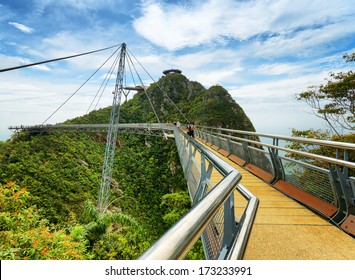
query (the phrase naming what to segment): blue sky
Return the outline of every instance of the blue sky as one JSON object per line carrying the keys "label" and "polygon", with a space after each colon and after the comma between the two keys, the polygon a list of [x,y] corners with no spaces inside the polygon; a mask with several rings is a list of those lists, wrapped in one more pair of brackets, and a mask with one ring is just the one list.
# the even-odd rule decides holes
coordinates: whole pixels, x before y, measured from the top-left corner
{"label": "blue sky", "polygon": [[[206,87],[217,84],[224,86],[245,111],[259,132],[289,135],[291,129],[324,128],[323,123],[314,116],[307,105],[295,99],[295,94],[307,90],[307,86],[323,84],[329,73],[349,70],[352,65],[344,63],[342,54],[355,52],[355,6],[353,0],[334,1],[327,0],[299,1],[289,0],[233,0],[185,0],[181,1],[145,0],[4,0],[0,0],[0,69],[4,68],[98,49],[125,42],[129,49],[157,81],[162,75],[162,71],[169,68],[178,68],[191,80],[199,81]],[[42,123],[56,108],[84,82],[113,51],[109,51],[62,62],[57,62],[0,74],[0,141],[10,137],[9,125]],[[56,123],[85,113],[97,91],[105,73],[103,73],[97,76],[71,99],[48,123]],[[108,92],[104,94],[99,106],[104,107],[111,104],[113,84]],[[146,83],[152,82],[144,77]]]}

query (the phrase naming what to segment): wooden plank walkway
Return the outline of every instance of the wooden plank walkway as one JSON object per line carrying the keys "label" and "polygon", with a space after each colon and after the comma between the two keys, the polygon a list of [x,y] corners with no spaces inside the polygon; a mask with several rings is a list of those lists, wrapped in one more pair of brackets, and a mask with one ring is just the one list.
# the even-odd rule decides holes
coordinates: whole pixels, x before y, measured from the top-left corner
{"label": "wooden plank walkway", "polygon": [[[355,260],[355,238],[353,238],[317,214],[307,208],[301,204],[286,196],[271,186],[212,149],[206,146],[208,148],[217,155],[239,171],[242,175],[241,183],[259,199],[259,207],[245,254],[243,259],[248,260],[350,260]],[[237,219],[241,215],[247,202],[237,191],[235,194],[235,211]],[[211,181],[215,183],[220,181],[221,177],[215,170],[212,175]]]}

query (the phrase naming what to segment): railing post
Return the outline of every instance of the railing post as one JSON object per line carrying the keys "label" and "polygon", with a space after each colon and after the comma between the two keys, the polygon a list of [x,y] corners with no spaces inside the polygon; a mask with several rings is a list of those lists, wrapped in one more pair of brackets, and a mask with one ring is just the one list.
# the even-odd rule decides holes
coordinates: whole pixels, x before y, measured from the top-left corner
{"label": "railing post", "polygon": [[193,158],[194,158],[196,154],[197,150],[196,147],[194,150],[192,149],[193,145],[190,140],[189,138],[187,145],[188,145],[188,151],[189,149],[188,156],[188,161],[186,169],[186,174],[189,174],[193,161],[192,157]]}
{"label": "railing post", "polygon": [[203,195],[205,183],[206,173],[205,155],[203,154],[201,154],[201,170],[200,179],[197,186],[195,195],[194,196],[192,199],[192,205],[195,205],[200,199]]}
{"label": "railing post", "polygon": [[234,197],[232,194],[226,201],[224,204],[224,224],[223,239],[221,248],[218,257],[218,259],[225,259],[226,254],[228,251],[237,231],[236,220],[234,212]]}
{"label": "railing post", "polygon": [[[233,145],[230,138],[228,136],[227,138],[227,142],[229,155],[233,154],[235,155],[233,147]],[[230,137],[230,132],[229,135]]]}
{"label": "railing post", "polygon": [[[333,222],[339,225],[346,219],[349,214],[351,208],[355,209],[355,202],[353,189],[349,177],[349,168],[345,166],[341,168],[339,165],[332,166],[332,164],[329,164],[330,176],[330,181],[334,189],[337,198],[338,206],[338,211],[331,219]],[[348,151],[344,150],[344,160],[348,160]],[[336,151],[336,158],[339,159],[340,157],[340,152],[338,148]]]}
{"label": "railing post", "polygon": [[[269,153],[274,172],[274,177],[271,182],[272,184],[278,181],[279,180],[284,180],[285,178],[285,173],[283,165],[282,165],[278,156],[278,150],[274,148],[268,148]],[[278,139],[274,138],[273,139],[273,144],[274,146],[278,146]]]}
{"label": "railing post", "polygon": [[204,154],[201,154],[201,175],[197,188],[195,195],[192,201],[193,201],[192,205],[195,205],[204,195],[207,182],[208,179],[210,179],[212,172],[213,168],[214,167],[210,164],[206,170],[206,158]]}
{"label": "railing post", "polygon": [[208,137],[209,138],[208,141],[211,145],[212,143],[213,145],[212,131],[208,131],[207,129]]}
{"label": "railing post", "polygon": [[329,164],[330,176],[329,175],[331,184],[333,187],[336,195],[337,201],[338,210],[336,214],[332,217],[331,218],[332,221],[339,225],[348,215],[348,205],[345,193],[345,187],[346,183],[345,181],[345,177],[340,170],[339,166],[336,165],[334,168],[331,164]]}
{"label": "railing post", "polygon": [[[222,148],[222,143],[221,136],[219,135],[217,136],[216,134],[218,145],[216,145],[220,148]],[[221,134],[222,134],[222,131],[221,130],[217,130],[218,133]]]}
{"label": "railing post", "polygon": [[244,152],[245,158],[245,162],[244,166],[250,163],[251,162],[251,158],[250,153],[248,147],[248,143],[246,142],[242,142],[242,147]]}
{"label": "railing post", "polygon": [[181,134],[180,132],[177,133],[178,137],[179,144],[178,147],[178,152],[180,152],[180,157],[182,156],[184,148],[183,147],[185,146],[185,142],[184,138]]}

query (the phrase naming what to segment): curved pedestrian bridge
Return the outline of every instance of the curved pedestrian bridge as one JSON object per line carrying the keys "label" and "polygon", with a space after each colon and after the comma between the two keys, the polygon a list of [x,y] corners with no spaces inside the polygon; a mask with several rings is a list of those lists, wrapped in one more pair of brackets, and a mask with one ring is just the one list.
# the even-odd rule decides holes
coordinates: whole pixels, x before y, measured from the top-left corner
{"label": "curved pedestrian bridge", "polygon": [[[197,141],[170,124],[119,124],[120,132],[154,135],[162,135],[175,141],[192,202],[192,209],[170,229],[150,248],[139,259],[183,259],[198,238],[202,240],[206,259],[286,260],[355,260],[355,179],[354,175],[355,163],[348,159],[355,152],[355,144],[263,134],[219,128],[197,127],[196,133]],[[52,126],[12,127],[16,132],[20,130],[35,133],[49,132],[53,129],[92,131],[107,130],[108,125],[79,125],[67,126]],[[297,143],[301,145],[310,145],[334,150],[334,157],[310,153],[291,149],[281,142]]]}
{"label": "curved pedestrian bridge", "polygon": [[[208,147],[212,151],[237,170],[242,174],[241,184],[243,185],[259,199],[259,205],[247,247],[244,254],[243,259],[249,260],[355,260],[355,239],[331,223],[326,219],[312,211],[302,204],[287,196],[248,171],[242,168],[226,157]],[[235,194],[235,213],[239,218],[245,207],[246,201],[237,191]],[[217,173],[215,177],[212,175],[213,180],[219,181],[220,179]]]}

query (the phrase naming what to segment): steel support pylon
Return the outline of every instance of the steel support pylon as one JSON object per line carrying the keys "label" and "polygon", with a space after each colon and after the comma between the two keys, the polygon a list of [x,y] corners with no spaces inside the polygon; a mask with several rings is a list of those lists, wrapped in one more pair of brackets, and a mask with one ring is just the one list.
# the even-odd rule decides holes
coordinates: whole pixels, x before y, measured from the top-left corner
{"label": "steel support pylon", "polygon": [[123,79],[125,68],[126,46],[124,42],[121,47],[119,64],[118,69],[115,87],[113,94],[113,99],[110,120],[109,130],[107,135],[107,139],[101,180],[99,194],[98,206],[100,213],[104,213],[107,209],[109,203],[110,187],[112,178],[112,174],[114,161],[115,150],[117,139],[118,128],[120,111],[120,106],[122,94],[124,90],[123,83]]}

